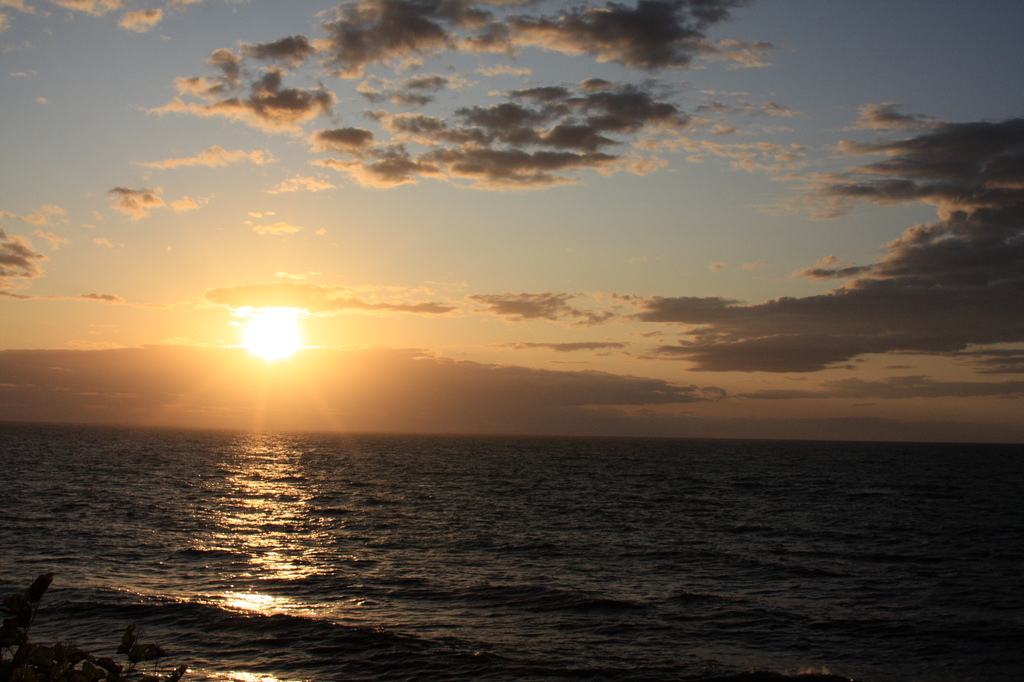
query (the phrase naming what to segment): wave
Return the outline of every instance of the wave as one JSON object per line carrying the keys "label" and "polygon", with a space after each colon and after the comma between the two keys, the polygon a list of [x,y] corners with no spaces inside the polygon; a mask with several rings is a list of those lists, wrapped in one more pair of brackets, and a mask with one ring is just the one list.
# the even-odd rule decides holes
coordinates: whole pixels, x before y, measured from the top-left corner
{"label": "wave", "polygon": [[463,589],[453,593],[452,597],[459,602],[503,608],[513,608],[531,611],[609,611],[642,610],[650,605],[633,601],[610,598],[602,595],[538,585],[482,585]]}

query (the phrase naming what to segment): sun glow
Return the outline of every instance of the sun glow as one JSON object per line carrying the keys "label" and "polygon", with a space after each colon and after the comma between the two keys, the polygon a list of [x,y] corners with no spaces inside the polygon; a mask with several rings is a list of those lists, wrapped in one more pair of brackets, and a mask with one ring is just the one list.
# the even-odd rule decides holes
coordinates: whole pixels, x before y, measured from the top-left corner
{"label": "sun glow", "polygon": [[288,308],[274,308],[261,312],[252,314],[250,320],[243,331],[244,339],[243,347],[266,360],[273,360],[286,358],[303,345],[297,325],[298,310]]}

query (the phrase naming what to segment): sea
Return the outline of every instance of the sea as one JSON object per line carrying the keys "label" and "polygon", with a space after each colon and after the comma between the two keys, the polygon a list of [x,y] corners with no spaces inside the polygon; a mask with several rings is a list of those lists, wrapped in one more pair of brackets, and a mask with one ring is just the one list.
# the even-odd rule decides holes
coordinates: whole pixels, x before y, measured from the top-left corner
{"label": "sea", "polygon": [[0,424],[0,596],[23,591],[40,573],[55,573],[29,634],[35,642],[64,641],[100,655],[112,655],[129,623],[169,653],[157,671],[188,664],[187,680],[246,682],[321,680],[660,680],[797,679],[807,672],[873,682],[995,682],[1024,679],[1024,447],[1005,445],[349,434],[176,430],[63,425]]}

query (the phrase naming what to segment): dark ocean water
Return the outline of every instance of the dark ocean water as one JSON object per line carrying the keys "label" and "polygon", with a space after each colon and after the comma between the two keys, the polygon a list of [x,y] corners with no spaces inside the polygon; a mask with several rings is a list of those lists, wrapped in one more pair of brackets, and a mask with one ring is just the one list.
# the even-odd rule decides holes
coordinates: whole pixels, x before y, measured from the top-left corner
{"label": "dark ocean water", "polygon": [[1024,454],[1019,446],[238,433],[0,424],[0,596],[22,590],[40,572],[56,572],[37,619],[33,638],[68,640],[100,654],[111,654],[131,621],[172,653],[170,663],[188,663],[192,680],[680,680],[715,679],[752,668],[790,673],[813,668],[872,682],[1024,680]]}

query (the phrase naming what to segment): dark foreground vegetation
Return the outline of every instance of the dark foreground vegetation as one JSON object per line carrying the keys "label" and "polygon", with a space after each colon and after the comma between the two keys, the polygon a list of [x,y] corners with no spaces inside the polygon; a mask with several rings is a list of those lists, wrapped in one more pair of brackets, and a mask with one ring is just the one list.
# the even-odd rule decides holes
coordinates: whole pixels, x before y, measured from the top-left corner
{"label": "dark foreground vegetation", "polygon": [[140,664],[165,658],[168,654],[156,644],[139,643],[135,625],[128,626],[116,651],[124,660],[123,664],[110,657],[98,657],[75,647],[59,643],[45,645],[33,643],[28,636],[42,597],[53,580],[53,573],[47,573],[39,576],[23,593],[12,595],[3,600],[2,607],[6,616],[0,629],[0,682],[147,682],[178,682],[186,672],[188,666],[182,665],[169,674],[145,673],[139,668]]}

